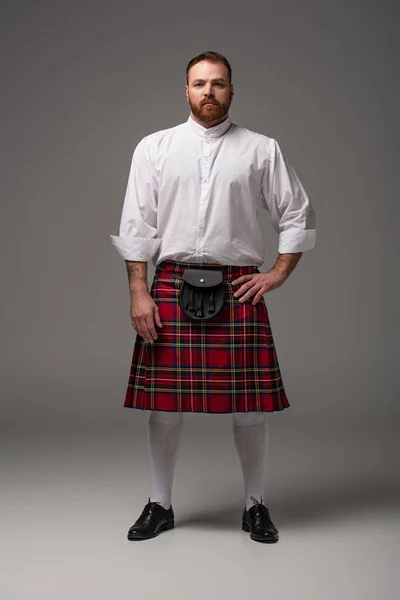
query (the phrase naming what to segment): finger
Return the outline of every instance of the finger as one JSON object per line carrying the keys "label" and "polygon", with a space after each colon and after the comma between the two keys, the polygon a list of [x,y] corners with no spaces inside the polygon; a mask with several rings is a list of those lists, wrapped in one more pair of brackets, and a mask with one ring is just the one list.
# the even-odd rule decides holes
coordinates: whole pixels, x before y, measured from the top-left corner
{"label": "finger", "polygon": [[252,274],[248,276],[247,275],[248,279],[247,278],[246,282],[244,285],[246,289],[255,285],[260,284],[259,276]]}
{"label": "finger", "polygon": [[146,337],[146,341],[151,344],[154,343],[154,339],[150,329],[149,328],[146,323],[145,329],[144,329]]}
{"label": "finger", "polygon": [[239,297],[240,296],[251,287],[254,283],[253,281],[249,281],[241,286],[234,294],[235,297]]}
{"label": "finger", "polygon": [[249,288],[247,286],[246,288],[242,288],[236,293],[233,295],[237,298],[243,298],[245,293],[246,293]]}
{"label": "finger", "polygon": [[140,335],[144,338],[146,342],[150,343],[153,341],[148,328],[145,318],[140,319],[140,327],[139,332],[140,330]]}
{"label": "finger", "polygon": [[241,296],[243,293],[250,289],[255,288],[253,287],[257,285],[257,282],[255,281],[248,281],[248,282],[242,285],[234,294],[235,297]]}
{"label": "finger", "polygon": [[158,307],[156,306],[154,311],[155,317],[156,322],[159,327],[163,327],[162,322],[160,316]]}
{"label": "finger", "polygon": [[140,319],[132,317],[131,318],[132,325],[138,335],[144,339],[145,339],[143,331],[141,326]]}
{"label": "finger", "polygon": [[243,302],[245,301],[254,295],[259,288],[255,286],[251,287],[248,292],[243,296],[239,299],[239,302]]}
{"label": "finger", "polygon": [[266,287],[264,284],[257,294],[254,299],[255,302],[254,303],[258,302],[262,298],[264,294],[271,290],[271,287]]}
{"label": "finger", "polygon": [[146,325],[148,329],[149,335],[151,336],[151,340],[150,341],[156,340],[158,337],[158,335],[155,329],[153,317],[151,314],[150,316],[146,318]]}
{"label": "finger", "polygon": [[141,328],[139,319],[132,319],[133,323],[133,327],[138,335],[144,339],[144,335]]}
{"label": "finger", "polygon": [[257,293],[252,302],[253,305],[257,304],[260,300],[262,298],[263,294],[259,292],[260,293]]}
{"label": "finger", "polygon": [[236,285],[242,282],[250,280],[248,279],[253,277],[253,275],[252,274],[248,274],[246,275],[240,276],[240,277],[232,281],[232,285]]}

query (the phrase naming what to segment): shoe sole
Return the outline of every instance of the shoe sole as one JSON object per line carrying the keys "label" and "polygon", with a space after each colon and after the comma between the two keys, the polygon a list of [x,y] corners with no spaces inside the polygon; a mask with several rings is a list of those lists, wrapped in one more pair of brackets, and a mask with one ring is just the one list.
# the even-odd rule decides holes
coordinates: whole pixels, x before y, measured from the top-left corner
{"label": "shoe sole", "polygon": [[146,535],[147,534],[137,535],[132,536],[128,534],[127,539],[131,541],[140,540],[150,539],[155,537],[159,535],[162,531],[169,530],[174,528],[174,522],[170,522],[161,526],[155,533]]}
{"label": "shoe sole", "polygon": [[250,532],[250,528],[247,523],[243,522],[242,523],[242,530],[248,532],[250,534],[250,538],[255,541],[257,541],[265,543],[275,543],[279,540],[279,536],[277,534],[277,536],[273,538],[269,538],[264,536],[258,536],[254,534],[252,534]]}

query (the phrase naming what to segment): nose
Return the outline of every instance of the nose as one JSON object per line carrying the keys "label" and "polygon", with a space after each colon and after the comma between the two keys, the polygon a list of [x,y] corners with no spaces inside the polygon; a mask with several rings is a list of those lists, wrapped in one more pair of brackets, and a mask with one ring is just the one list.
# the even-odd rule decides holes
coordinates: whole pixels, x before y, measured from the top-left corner
{"label": "nose", "polygon": [[210,96],[211,92],[211,83],[207,83],[209,84],[206,84],[204,93],[206,97]]}

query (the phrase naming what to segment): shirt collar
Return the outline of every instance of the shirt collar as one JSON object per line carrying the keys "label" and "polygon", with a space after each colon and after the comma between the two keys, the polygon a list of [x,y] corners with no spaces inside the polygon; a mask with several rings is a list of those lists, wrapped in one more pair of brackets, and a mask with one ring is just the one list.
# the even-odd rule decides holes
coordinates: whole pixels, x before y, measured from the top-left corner
{"label": "shirt collar", "polygon": [[228,130],[232,123],[232,122],[229,116],[222,122],[210,128],[206,128],[198,123],[189,115],[187,123],[189,127],[194,133],[203,138],[215,138],[220,137]]}

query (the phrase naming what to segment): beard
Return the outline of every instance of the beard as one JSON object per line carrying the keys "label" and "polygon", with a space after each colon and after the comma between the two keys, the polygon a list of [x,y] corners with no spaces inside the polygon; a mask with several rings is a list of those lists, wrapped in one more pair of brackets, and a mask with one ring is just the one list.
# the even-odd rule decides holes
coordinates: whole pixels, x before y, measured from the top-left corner
{"label": "beard", "polygon": [[212,106],[207,106],[206,107],[204,103],[208,100],[200,102],[200,105],[194,104],[189,97],[189,104],[191,109],[194,116],[203,121],[208,123],[222,119],[228,112],[231,103],[232,95],[227,103],[222,103],[218,102],[215,98],[210,98],[209,101],[217,103]]}

